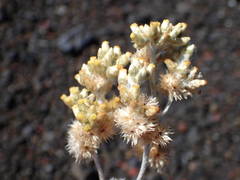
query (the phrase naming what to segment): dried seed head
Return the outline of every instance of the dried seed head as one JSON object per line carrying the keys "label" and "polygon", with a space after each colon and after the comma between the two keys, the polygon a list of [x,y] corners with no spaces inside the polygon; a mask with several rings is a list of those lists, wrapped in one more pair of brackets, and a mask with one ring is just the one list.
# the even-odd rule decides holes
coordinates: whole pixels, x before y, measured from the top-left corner
{"label": "dried seed head", "polygon": [[168,148],[159,146],[153,146],[150,150],[149,156],[149,160],[150,166],[154,168],[160,173],[162,170],[162,169],[167,162],[168,158]]}
{"label": "dried seed head", "polygon": [[116,110],[114,115],[116,124],[116,126],[120,128],[122,136],[126,141],[127,142],[132,144],[130,145],[136,145],[141,139],[144,134],[154,131],[155,127],[155,125],[153,122],[149,121],[149,118],[148,118],[139,112],[135,111],[137,110],[135,109],[130,106],[126,107],[123,107]]}
{"label": "dried seed head", "polygon": [[100,119],[96,121],[94,126],[91,130],[92,133],[99,137],[102,141],[106,141],[112,137],[115,133],[115,129],[114,125],[113,118],[110,119],[108,115],[107,116],[108,117],[103,117],[106,116],[107,115],[103,115],[102,114],[103,119]]}
{"label": "dried seed head", "polygon": [[154,131],[149,132],[147,133],[143,136],[143,140],[145,144],[151,144],[159,146],[166,147],[172,140],[170,136],[171,133],[172,135],[172,132],[170,130],[159,123],[156,123],[156,125]]}
{"label": "dried seed head", "polygon": [[73,121],[68,131],[68,141],[67,146],[66,146],[69,153],[74,157],[77,162],[79,162],[82,160],[88,160],[92,159],[92,155],[97,153],[97,149],[99,148],[100,141],[99,137],[94,135],[90,132],[85,131],[83,128],[82,124],[78,121]]}

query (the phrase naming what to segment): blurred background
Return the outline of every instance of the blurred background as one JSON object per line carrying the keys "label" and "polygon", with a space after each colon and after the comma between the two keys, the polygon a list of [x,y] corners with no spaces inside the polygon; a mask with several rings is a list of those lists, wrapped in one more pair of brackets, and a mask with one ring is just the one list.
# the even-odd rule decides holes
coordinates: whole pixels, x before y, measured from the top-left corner
{"label": "blurred background", "polygon": [[[59,96],[63,93],[68,93],[68,86],[78,85],[73,77],[78,71],[83,63],[87,61],[89,57],[95,55],[100,44],[104,40],[108,40],[112,46],[119,45],[123,51],[134,51],[129,37],[130,33],[129,25],[135,22],[142,24],[152,21],[161,21],[167,17],[172,23],[185,22],[189,25],[186,34],[192,37],[192,42],[198,47],[192,59],[194,65],[198,65],[209,85],[201,89],[201,93],[186,101],[174,103],[163,120],[169,124],[175,132],[172,136],[173,140],[168,164],[161,175],[150,169],[146,173],[145,180],[240,180],[240,35],[240,0],[234,0],[104,0],[0,0],[0,7],[0,168],[0,176],[2,180],[17,179],[21,180],[36,179],[46,179],[93,180],[97,179],[96,172],[93,164],[77,165],[65,150],[67,129],[73,117],[71,111],[60,101]],[[134,178],[138,172],[140,161],[129,148],[119,137],[115,137],[110,143],[102,145],[101,160],[104,165],[104,169],[108,176]]]}

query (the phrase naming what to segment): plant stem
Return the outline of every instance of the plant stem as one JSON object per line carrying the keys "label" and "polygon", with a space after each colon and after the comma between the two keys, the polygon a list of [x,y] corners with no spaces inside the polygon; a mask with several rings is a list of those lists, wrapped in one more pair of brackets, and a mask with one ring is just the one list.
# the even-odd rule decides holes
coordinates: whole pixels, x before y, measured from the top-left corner
{"label": "plant stem", "polygon": [[165,115],[169,109],[172,103],[172,101],[169,97],[168,100],[168,101],[164,109],[161,114],[161,116]]}
{"label": "plant stem", "polygon": [[136,180],[142,180],[144,174],[147,167],[149,155],[150,147],[150,145],[146,145],[145,144],[143,153],[142,157],[142,161],[140,170]]}
{"label": "plant stem", "polygon": [[105,180],[105,179],[104,175],[103,170],[100,164],[98,155],[96,153],[94,156],[93,154],[93,158],[97,171],[99,176],[99,180]]}

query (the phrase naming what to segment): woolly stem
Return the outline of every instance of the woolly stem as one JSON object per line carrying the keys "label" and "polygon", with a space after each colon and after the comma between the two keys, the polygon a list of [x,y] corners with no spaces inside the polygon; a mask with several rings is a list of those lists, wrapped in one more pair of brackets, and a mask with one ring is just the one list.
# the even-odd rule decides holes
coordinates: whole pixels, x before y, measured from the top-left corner
{"label": "woolly stem", "polygon": [[103,170],[100,164],[98,155],[96,153],[94,156],[93,154],[93,159],[98,173],[99,179],[100,180],[105,180],[105,179],[104,175]]}
{"label": "woolly stem", "polygon": [[140,170],[136,180],[142,180],[144,174],[146,170],[148,164],[149,154],[150,149],[150,145],[146,145],[145,144],[143,153],[142,157],[142,161]]}
{"label": "woolly stem", "polygon": [[168,101],[164,109],[161,114],[161,116],[165,115],[169,109],[172,103],[172,98],[171,100],[169,96]]}

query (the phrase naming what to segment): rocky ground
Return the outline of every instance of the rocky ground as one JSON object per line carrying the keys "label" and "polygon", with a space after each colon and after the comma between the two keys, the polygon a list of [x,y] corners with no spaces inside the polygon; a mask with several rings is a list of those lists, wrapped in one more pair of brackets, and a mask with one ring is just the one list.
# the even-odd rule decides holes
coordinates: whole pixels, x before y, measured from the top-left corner
{"label": "rocky ground", "polygon": [[[97,179],[93,164],[77,166],[65,150],[67,129],[73,115],[58,98],[63,93],[67,93],[68,87],[78,83],[72,77],[90,56],[95,55],[99,44],[104,40],[110,41],[111,45],[120,45],[123,50],[133,50],[129,37],[130,30],[129,25],[134,22],[141,23],[147,23],[153,20],[163,21],[166,17],[175,23],[181,21],[189,23],[188,33],[198,48],[193,58],[193,63],[200,67],[204,76],[208,81],[208,86],[202,89],[201,94],[183,102],[174,103],[164,120],[174,129],[173,141],[168,165],[161,176],[149,168],[145,180],[240,180],[240,67],[240,0],[174,0],[170,1],[160,0],[131,0],[127,1],[105,0],[1,0],[0,5],[0,130],[0,177],[4,180],[17,179],[21,180],[34,179],[85,179],[92,180]],[[128,150],[128,146],[123,143],[117,137],[109,144],[104,145],[101,154],[105,170],[109,176],[126,177],[133,179],[137,172],[140,162]]]}

